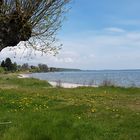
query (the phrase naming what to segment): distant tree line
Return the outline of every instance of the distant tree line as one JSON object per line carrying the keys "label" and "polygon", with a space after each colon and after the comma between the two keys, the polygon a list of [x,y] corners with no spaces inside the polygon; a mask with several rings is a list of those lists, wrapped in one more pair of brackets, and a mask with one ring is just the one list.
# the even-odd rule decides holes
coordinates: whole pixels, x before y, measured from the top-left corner
{"label": "distant tree line", "polygon": [[12,72],[21,71],[36,72],[50,72],[59,71],[59,68],[51,67],[49,67],[45,64],[38,64],[38,66],[30,65],[27,63],[23,63],[25,64],[20,65],[15,62],[12,62],[10,58],[6,58],[6,59],[1,61],[0,66],[0,72]]}

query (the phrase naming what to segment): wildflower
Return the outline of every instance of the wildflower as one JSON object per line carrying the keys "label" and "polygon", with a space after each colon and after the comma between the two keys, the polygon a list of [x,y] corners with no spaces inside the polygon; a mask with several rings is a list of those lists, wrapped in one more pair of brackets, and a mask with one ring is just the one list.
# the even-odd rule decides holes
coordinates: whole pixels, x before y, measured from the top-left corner
{"label": "wildflower", "polygon": [[37,107],[34,109],[39,110]]}
{"label": "wildflower", "polygon": [[80,115],[79,117],[78,115],[78,119],[81,119]]}
{"label": "wildflower", "polygon": [[96,112],[96,109],[91,109],[91,112],[94,113]]}

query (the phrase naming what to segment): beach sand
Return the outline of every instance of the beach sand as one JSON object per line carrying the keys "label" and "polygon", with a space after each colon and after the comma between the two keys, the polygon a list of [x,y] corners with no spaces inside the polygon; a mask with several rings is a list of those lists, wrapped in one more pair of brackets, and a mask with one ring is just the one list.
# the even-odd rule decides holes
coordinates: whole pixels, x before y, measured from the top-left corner
{"label": "beach sand", "polygon": [[24,74],[20,74],[16,77],[21,78],[30,78],[28,75]]}
{"label": "beach sand", "polygon": [[48,81],[53,87],[57,87],[70,88],[84,87],[99,87],[96,85],[88,85],[80,84],[68,83],[64,83],[54,82]]}

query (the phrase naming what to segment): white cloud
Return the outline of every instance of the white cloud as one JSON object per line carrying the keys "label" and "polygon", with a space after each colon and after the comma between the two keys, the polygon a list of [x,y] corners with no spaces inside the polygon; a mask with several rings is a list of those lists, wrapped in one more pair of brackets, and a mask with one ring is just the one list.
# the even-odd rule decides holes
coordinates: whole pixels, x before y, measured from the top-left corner
{"label": "white cloud", "polygon": [[125,31],[125,30],[120,28],[114,27],[111,27],[103,29],[108,32],[120,33],[124,33]]}
{"label": "white cloud", "polygon": [[[18,52],[16,58],[9,52],[8,54],[6,50],[2,52],[1,53],[1,58],[9,56],[13,58],[13,60],[15,60],[21,63],[27,62],[32,64],[45,63],[49,65],[49,66],[64,67],[74,68],[89,69],[108,69],[135,68],[140,68],[140,62],[139,64],[140,56],[140,32],[134,32],[126,31],[122,29],[114,27],[110,27],[112,28],[106,28],[106,30],[94,31],[95,32],[89,31],[85,32],[81,34],[82,33],[77,33],[77,35],[67,37],[67,38],[63,37],[62,39],[63,45],[64,43],[63,48],[60,52],[56,57],[50,55],[48,56],[41,56],[40,53],[35,53],[37,54],[36,56],[32,55],[32,59],[28,60],[23,57],[20,60],[19,57],[23,54],[19,51],[16,52]],[[111,33],[109,32],[113,32],[113,34]]]}

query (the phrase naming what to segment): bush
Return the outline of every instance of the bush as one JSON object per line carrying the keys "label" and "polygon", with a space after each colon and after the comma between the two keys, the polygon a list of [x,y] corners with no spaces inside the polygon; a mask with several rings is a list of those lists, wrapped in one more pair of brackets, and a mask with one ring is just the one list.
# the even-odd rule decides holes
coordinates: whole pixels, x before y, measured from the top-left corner
{"label": "bush", "polygon": [[0,67],[0,73],[4,73],[5,69],[4,71],[4,68]]}

